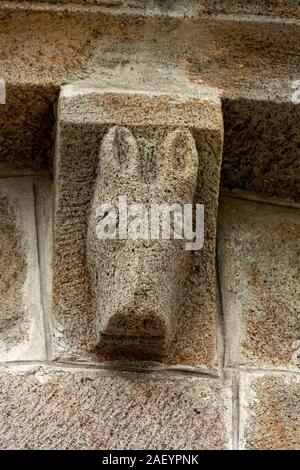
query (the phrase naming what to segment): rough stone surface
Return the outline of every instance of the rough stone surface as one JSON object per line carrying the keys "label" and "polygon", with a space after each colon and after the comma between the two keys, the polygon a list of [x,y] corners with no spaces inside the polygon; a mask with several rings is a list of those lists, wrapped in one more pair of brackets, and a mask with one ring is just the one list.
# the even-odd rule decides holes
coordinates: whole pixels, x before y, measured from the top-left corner
{"label": "rough stone surface", "polygon": [[[176,205],[183,222],[183,204],[194,204],[197,188],[199,160],[196,144],[191,132],[185,129],[134,130],[134,135],[127,127],[113,126],[104,137],[101,145],[98,168],[88,225],[87,242],[87,263],[92,284],[93,310],[98,323],[100,333],[111,339],[124,341],[124,337],[131,338],[133,343],[142,341],[147,343],[152,342],[155,351],[160,346],[167,349],[175,327],[174,323],[181,300],[183,287],[189,274],[193,260],[192,252],[185,249],[186,239],[174,240],[174,232],[170,230],[171,240],[151,240],[151,222],[158,220],[160,231],[163,215],[159,208],[158,216],[151,212],[151,204],[159,205],[163,204]],[[99,240],[99,230],[105,235],[104,228],[109,226],[108,218],[116,225],[116,238],[112,240]],[[116,223],[123,217],[119,210],[120,197],[123,202],[127,220],[126,227]],[[120,240],[120,228],[122,238],[136,228],[132,236],[142,238],[138,240]],[[105,203],[109,205],[99,213],[100,206]],[[143,204],[133,210],[132,204]],[[170,214],[169,227],[174,224]],[[178,229],[177,234],[184,237],[184,233]],[[143,218],[143,228],[137,221]]]}
{"label": "rough stone surface", "polygon": [[[18,337],[22,332],[20,325],[24,320],[24,313],[22,305],[22,289],[25,279],[26,272],[25,257],[25,250],[21,243],[22,237],[17,228],[14,215],[6,197],[1,197],[0,202],[1,226],[1,286],[0,290],[1,294],[1,326],[0,328],[2,340],[9,344],[10,341],[18,341]],[[15,329],[15,335],[11,332]]]}
{"label": "rough stone surface", "polygon": [[244,190],[265,196],[300,201],[300,134],[299,127],[293,124],[300,121],[300,104],[270,102],[240,99],[242,100],[223,100],[224,126],[224,148],[221,183],[223,188]]}
{"label": "rough stone surface", "polygon": [[53,183],[49,176],[36,176],[34,179],[35,201],[36,209],[36,216],[39,256],[39,261],[41,280],[41,298],[43,307],[44,315],[45,338],[47,358],[51,356],[51,335],[50,330],[52,297],[53,259]]}
{"label": "rough stone surface", "polygon": [[2,449],[173,449],[225,449],[231,447],[231,399],[230,384],[213,380],[183,377],[181,378],[151,373],[83,371],[77,368],[73,370],[37,369],[23,367],[0,370],[0,419],[1,423],[0,438]]}
{"label": "rough stone surface", "polygon": [[[160,164],[159,151],[167,134],[175,129],[189,129],[195,141],[199,156],[199,174],[196,200],[205,204],[205,247],[200,251],[193,251],[189,255],[192,259],[189,274],[182,290],[180,306],[172,322],[176,327],[167,362],[198,364],[211,367],[216,362],[216,333],[215,246],[216,219],[222,140],[222,120],[219,100],[210,95],[202,99],[194,95],[172,95],[155,93],[117,91],[104,92],[100,89],[91,88],[87,91],[83,88],[66,87],[60,100],[59,121],[55,176],[56,182],[55,214],[54,281],[53,309],[54,317],[54,333],[58,354],[71,356],[81,349],[94,357],[110,359],[111,355],[106,352],[106,345],[96,351],[98,331],[93,314],[89,275],[86,260],[86,246],[87,224],[95,179],[99,145],[109,126],[126,124],[127,128],[139,139],[139,144],[145,150],[147,145],[154,145],[156,163]],[[170,263],[165,249],[160,253],[161,261],[154,256],[152,269],[140,270],[140,277],[145,280],[147,276],[163,274],[163,262],[166,262],[166,284],[171,273],[167,269]],[[122,357],[132,353],[125,343],[119,351]],[[175,151],[164,157],[169,166],[176,154]],[[130,253],[123,261],[129,268],[128,277],[132,271],[129,267]],[[108,265],[114,263],[114,256],[106,258]],[[143,347],[136,358],[141,359],[144,354]],[[152,274],[156,264],[157,273]],[[181,186],[183,191],[187,191],[186,187]],[[159,194],[161,198],[163,184]],[[132,259],[137,259],[138,252]],[[121,266],[119,259],[118,264],[119,270]]]}
{"label": "rough stone surface", "polygon": [[[300,37],[300,4],[298,0],[164,0],[0,0],[0,80],[6,84],[6,104],[0,106],[0,391],[0,447],[32,449],[129,449],[133,448],[174,449],[226,449],[239,446],[243,449],[300,449],[299,380],[300,339],[299,334],[299,210],[232,199],[264,197],[300,201],[299,117]],[[97,222],[92,210],[105,198],[116,199],[125,187],[130,198],[148,204],[151,200],[183,201],[191,196],[206,204],[205,248],[201,253],[182,253],[177,242],[169,246],[141,241],[99,246],[91,235]],[[222,132],[219,96],[221,100],[225,127],[221,187],[233,197],[222,200],[218,254],[221,294],[216,305],[222,304],[225,324],[225,376],[233,368],[233,383],[216,379],[216,366],[223,375],[223,327],[220,313],[216,322],[215,255],[215,234]],[[60,99],[55,179],[54,312],[52,308],[52,185],[49,177],[36,177],[37,172],[51,171],[56,105],[61,85],[67,84]],[[186,157],[195,155],[194,143],[199,154],[198,186],[194,195],[193,157],[185,168],[191,170],[188,179],[180,166]],[[116,155],[123,170],[115,177]],[[172,155],[179,167],[174,181]],[[33,178],[10,178],[35,174]],[[101,84],[102,91],[93,87],[93,83]],[[145,362],[150,359],[170,364]],[[22,361],[40,365],[26,366]]]}
{"label": "rough stone surface", "polygon": [[172,70],[172,75],[181,72],[191,82],[214,86],[224,91],[224,96],[282,99],[291,101],[291,82],[299,78],[299,27],[296,21],[225,15],[201,15],[190,18],[144,14],[143,9],[131,16],[128,10],[114,11],[110,9],[103,11],[92,8],[59,8],[42,5],[38,8],[28,6],[22,9],[19,5],[0,2],[1,42],[0,46],[1,60],[1,75],[8,83],[47,84],[60,84],[78,79],[101,79],[116,67],[125,74],[131,69],[137,72],[145,68],[147,81],[165,69]]}
{"label": "rough stone surface", "polygon": [[299,404],[300,384],[299,375],[285,374],[257,374],[251,375],[241,374],[240,395],[241,406],[240,415],[240,449],[265,450],[300,450],[300,421]]}
{"label": "rough stone surface", "polygon": [[[114,9],[121,10],[125,7],[128,11],[143,13],[149,15],[175,15],[179,17],[184,16],[195,16],[207,13],[220,13],[262,15],[277,15],[285,17],[299,17],[300,15],[298,0],[274,0],[271,2],[268,0],[249,0],[245,1],[227,0],[169,0],[165,1],[155,0],[34,0],[35,4],[43,3],[54,4],[69,4],[89,6],[109,7],[113,11]],[[21,3],[28,2],[28,0],[14,0]]]}
{"label": "rough stone surface", "polygon": [[6,105],[0,105],[0,175],[15,175],[21,170],[26,172],[47,170],[51,167],[52,134],[54,123],[54,109],[53,105],[58,93],[57,88],[50,86],[39,86],[17,85],[6,83]]}
{"label": "rough stone surface", "polygon": [[299,322],[300,318],[299,289],[299,264],[300,210],[228,198],[223,198],[220,207],[220,231],[218,253],[226,337],[226,364],[233,366],[239,365],[256,367],[299,368]]}
{"label": "rough stone surface", "polygon": [[40,294],[40,286],[35,219],[33,184],[32,179],[22,178],[16,179],[9,178],[0,180],[0,266],[1,270],[0,285],[0,362],[23,359],[31,360],[44,358],[44,332]]}
{"label": "rough stone surface", "polygon": [[[75,4],[59,5],[44,3],[0,2],[0,40],[1,76],[8,86],[8,103],[1,108],[0,124],[1,132],[0,141],[1,171],[13,171],[15,164],[19,170],[44,169],[49,163],[48,152],[51,146],[51,130],[53,122],[52,104],[57,98],[59,85],[83,79],[109,85],[113,73],[117,72],[127,86],[138,76],[147,82],[161,76],[171,89],[179,76],[188,83],[215,87],[224,98],[260,100],[256,111],[240,105],[237,114],[235,102],[229,107],[226,155],[225,181],[230,187],[243,185],[267,194],[277,194],[291,197],[300,190],[292,185],[300,183],[296,176],[299,169],[296,158],[298,154],[298,119],[292,117],[291,102],[293,92],[292,82],[299,79],[299,26],[294,18],[299,16],[299,5],[295,2],[237,2],[233,1],[175,2],[100,2],[103,6],[95,6],[93,0],[85,7],[77,3],[87,3],[76,0]],[[286,122],[287,117],[289,122],[285,125],[288,144],[271,140],[273,135],[282,135],[281,124]],[[257,125],[267,133],[264,139],[253,127],[258,113],[262,116]],[[255,154],[250,148],[256,135],[261,143],[255,145]],[[272,102],[281,104],[272,113]],[[255,168],[263,169],[264,177],[258,175]],[[249,110],[251,116],[249,133],[247,114]],[[241,137],[231,137],[233,128]],[[234,177],[238,173],[241,177],[241,183]],[[285,18],[265,17],[269,14]],[[231,147],[234,160],[231,164]],[[245,181],[245,174],[249,177],[250,181]],[[268,115],[272,116],[272,127]],[[277,164],[274,155],[279,157]],[[257,18],[254,14],[264,15]]]}

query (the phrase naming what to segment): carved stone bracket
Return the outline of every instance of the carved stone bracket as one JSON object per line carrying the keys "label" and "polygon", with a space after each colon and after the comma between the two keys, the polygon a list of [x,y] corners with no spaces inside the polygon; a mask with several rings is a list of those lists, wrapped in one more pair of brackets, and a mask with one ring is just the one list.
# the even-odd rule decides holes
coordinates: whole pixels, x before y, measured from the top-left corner
{"label": "carved stone bracket", "polygon": [[[173,238],[169,240],[159,240],[154,234],[156,213],[161,218],[168,213],[155,210],[169,204],[170,208],[176,203],[179,215],[182,204],[194,203],[197,188],[198,166],[198,155],[194,138],[189,130],[182,129],[154,131],[152,136],[147,136],[147,129],[140,133],[121,126],[112,126],[103,139],[100,151],[97,174],[88,225],[87,248],[87,262],[91,280],[94,315],[99,325],[99,334],[119,338],[125,337],[137,341],[146,341],[167,346],[172,335],[174,318],[179,307],[183,285],[191,266],[191,251],[185,250],[183,244]],[[121,240],[118,233],[108,234],[112,237],[107,239],[105,231],[100,241],[97,235],[97,222],[102,223],[105,210],[114,209],[106,213],[108,230],[109,218],[116,214],[127,219],[122,228]],[[119,201],[127,205],[122,210],[125,215],[120,215],[118,207]],[[114,219],[110,225],[117,233],[118,225]],[[104,209],[99,213],[99,208],[105,203]],[[139,214],[144,210],[146,214]]]}
{"label": "carved stone bracket", "polygon": [[[73,356],[107,358],[112,352],[120,356],[131,354],[134,358],[156,358],[164,356],[164,361],[213,364],[215,357],[216,321],[215,292],[215,234],[223,133],[220,103],[216,97],[208,99],[200,96],[155,94],[93,88],[86,91],[76,87],[66,86],[60,97],[55,167],[55,229],[54,268],[53,329],[58,356],[61,345]],[[188,214],[192,220],[191,233],[198,223],[196,203],[204,206],[204,245],[191,249],[191,240],[187,235]],[[162,236],[164,219],[168,215],[170,238]]]}

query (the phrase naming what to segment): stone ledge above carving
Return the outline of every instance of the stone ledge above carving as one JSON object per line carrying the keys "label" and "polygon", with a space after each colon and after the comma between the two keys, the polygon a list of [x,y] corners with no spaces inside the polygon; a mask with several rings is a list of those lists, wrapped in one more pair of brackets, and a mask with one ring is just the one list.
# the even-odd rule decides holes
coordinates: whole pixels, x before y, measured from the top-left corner
{"label": "stone ledge above carving", "polygon": [[[233,0],[221,0],[217,1],[205,0],[179,0],[164,2],[160,0],[36,0],[32,1],[24,0],[14,0],[15,3],[37,6],[44,3],[54,6],[74,7],[79,6],[87,8],[96,7],[104,9],[108,9],[114,12],[124,11],[128,14],[142,14],[150,16],[166,16],[187,17],[198,17],[202,14],[235,14],[258,15],[276,15],[282,17],[299,17],[299,2],[296,0],[274,0],[271,2],[266,1],[248,0],[246,2]],[[2,1],[4,4],[9,2]]]}

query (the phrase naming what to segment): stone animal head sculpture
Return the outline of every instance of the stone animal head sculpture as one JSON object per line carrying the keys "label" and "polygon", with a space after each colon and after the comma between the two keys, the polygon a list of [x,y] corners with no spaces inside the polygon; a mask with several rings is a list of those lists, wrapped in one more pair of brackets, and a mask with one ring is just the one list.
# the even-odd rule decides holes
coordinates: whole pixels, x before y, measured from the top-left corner
{"label": "stone animal head sculpture", "polygon": [[[198,155],[194,139],[190,131],[184,128],[177,129],[155,128],[151,129],[135,128],[131,130],[125,127],[115,126],[108,130],[102,141],[100,150],[98,167],[88,224],[87,247],[87,262],[90,275],[94,310],[99,338],[105,341],[123,341],[163,350],[168,346],[175,327],[174,322],[175,314],[180,304],[182,288],[191,266],[192,252],[184,249],[184,239],[174,234],[170,239],[160,239],[153,230],[156,214],[152,210],[162,204],[173,206],[175,215],[179,205],[193,203],[196,195],[198,172]],[[176,214],[172,223],[176,233]]]}

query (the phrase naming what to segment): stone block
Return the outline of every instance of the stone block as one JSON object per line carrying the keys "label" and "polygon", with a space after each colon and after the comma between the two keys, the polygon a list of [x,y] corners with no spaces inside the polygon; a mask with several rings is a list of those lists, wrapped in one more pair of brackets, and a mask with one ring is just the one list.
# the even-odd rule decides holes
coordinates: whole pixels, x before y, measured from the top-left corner
{"label": "stone block", "polygon": [[[223,103],[224,121],[224,150],[221,183],[223,188],[234,190],[243,190],[265,196],[300,201],[300,160],[299,156],[300,136],[299,127],[294,125],[300,118],[300,105],[289,102],[269,102],[265,100],[237,99],[224,99]],[[291,86],[290,96],[294,91]]]}
{"label": "stone block", "polygon": [[300,427],[299,400],[300,386],[299,375],[291,374],[274,374],[266,373],[264,374],[241,374],[240,393],[240,448],[254,450],[300,450]]}
{"label": "stone block", "polygon": [[36,211],[37,230],[39,254],[39,262],[41,278],[41,296],[44,314],[45,340],[47,358],[51,356],[51,351],[52,347],[50,330],[52,294],[53,270],[53,184],[51,178],[48,176],[34,176],[35,201]]}
{"label": "stone block", "polygon": [[233,366],[287,369],[299,369],[299,322],[300,318],[299,261],[300,209],[277,206],[224,197],[220,205],[220,231],[218,253],[226,338],[226,366]]}
{"label": "stone block", "polygon": [[[170,363],[197,364],[208,368],[216,365],[216,329],[215,248],[216,220],[222,144],[222,117],[219,99],[209,94],[174,93],[154,91],[89,88],[74,85],[63,88],[59,103],[58,128],[55,167],[55,188],[53,325],[55,356],[104,360],[125,356],[134,359],[162,359]],[[111,241],[94,250],[95,245],[88,233],[88,227],[93,223],[94,202],[114,200],[125,192],[129,202],[195,202],[204,204],[205,216],[204,246],[202,250],[189,252],[187,262],[181,257],[182,251],[172,245],[169,251],[157,241],[157,248],[140,240],[129,249],[130,241],[115,252]],[[145,342],[133,353],[132,343],[138,344],[137,338],[147,336],[147,330],[151,331],[150,338],[165,337],[169,331],[168,321],[172,323],[168,351],[152,347],[149,355]],[[123,175],[115,169],[116,156],[113,152],[121,153],[126,165],[128,154],[138,166],[142,162],[147,174],[142,173]],[[143,291],[145,296],[139,295],[138,304],[151,317],[151,309],[157,306],[156,320],[129,327],[136,313],[132,298]],[[111,309],[108,315],[121,310],[129,315],[111,324],[105,320],[105,309]],[[97,280],[92,277],[97,270],[105,301],[97,299]],[[173,174],[172,167],[182,161],[182,155],[186,165],[183,175],[179,167]],[[107,333],[119,339],[118,344],[108,346]],[[164,317],[174,304],[173,317],[165,322]],[[167,177],[161,181],[157,180],[165,168]],[[127,303],[123,310],[119,305],[126,296]],[[102,279],[106,271],[110,275],[109,280]],[[100,321],[95,312],[100,309]],[[118,307],[113,306],[119,296]],[[104,179],[100,175],[102,170],[106,175]],[[118,275],[122,282],[116,282]]]}
{"label": "stone block", "polygon": [[0,448],[5,449],[81,449],[109,450],[120,449],[228,449],[231,445],[231,397],[230,382],[222,383],[215,379],[209,379],[173,376],[157,373],[115,372],[79,369],[33,368],[23,366],[6,369],[2,368],[0,372]]}
{"label": "stone block", "polygon": [[44,328],[40,292],[40,281],[35,214],[33,183],[31,178],[8,178],[0,180],[0,266],[1,270],[0,285],[0,362],[21,360],[44,360],[45,352]]}
{"label": "stone block", "polygon": [[1,129],[0,140],[0,175],[8,176],[14,176],[22,172],[29,173],[33,171],[42,171],[47,170],[51,167],[52,135],[54,124],[54,103],[57,98],[58,90],[56,86],[22,85],[17,85],[6,82],[6,103],[0,106],[0,125]]}

